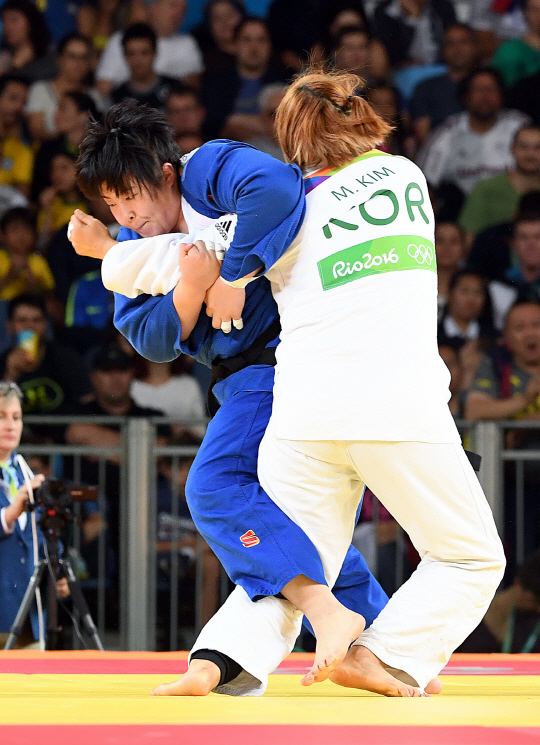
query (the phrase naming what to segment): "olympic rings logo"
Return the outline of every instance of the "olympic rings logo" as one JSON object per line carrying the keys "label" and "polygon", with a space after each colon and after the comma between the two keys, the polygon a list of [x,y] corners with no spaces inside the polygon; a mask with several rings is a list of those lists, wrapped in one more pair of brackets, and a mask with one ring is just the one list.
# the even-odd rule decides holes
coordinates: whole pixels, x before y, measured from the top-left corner
{"label": "olympic rings logo", "polygon": [[433,262],[434,256],[433,251],[431,247],[420,244],[418,247],[416,244],[410,243],[407,249],[407,252],[409,256],[417,261],[419,265],[425,264],[430,267]]}

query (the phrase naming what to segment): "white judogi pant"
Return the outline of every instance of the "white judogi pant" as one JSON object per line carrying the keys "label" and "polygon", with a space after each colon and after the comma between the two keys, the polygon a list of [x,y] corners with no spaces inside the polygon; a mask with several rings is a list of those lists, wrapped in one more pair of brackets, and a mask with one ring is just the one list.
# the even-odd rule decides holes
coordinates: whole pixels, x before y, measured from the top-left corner
{"label": "white judogi pant", "polygon": [[411,577],[394,595],[379,616],[356,642],[368,648],[388,666],[407,672],[422,688],[442,670],[452,653],[481,621],[502,578],[505,562],[503,550],[488,503],[462,447],[456,444],[404,442],[293,441],[274,438],[270,426],[262,441],[259,452],[259,476],[261,485],[278,506],[305,531],[320,553],[328,583],[332,586],[338,575],[353,534],[356,511],[364,485],[368,486],[408,534],[422,560]]}

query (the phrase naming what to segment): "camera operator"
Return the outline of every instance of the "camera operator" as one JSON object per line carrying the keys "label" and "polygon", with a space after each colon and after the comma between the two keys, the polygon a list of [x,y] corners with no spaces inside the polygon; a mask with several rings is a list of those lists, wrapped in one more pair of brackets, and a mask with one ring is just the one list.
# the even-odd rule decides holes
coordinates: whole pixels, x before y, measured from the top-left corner
{"label": "camera operator", "polygon": [[[30,515],[26,512],[26,501],[29,497],[22,471],[17,459],[16,449],[19,444],[23,428],[21,404],[22,393],[15,383],[7,381],[0,384],[0,649],[4,646],[34,569],[33,539]],[[34,603],[30,617],[18,641],[20,647],[30,643],[39,637],[37,611]],[[58,580],[58,591],[61,598],[69,595],[67,579]],[[33,490],[37,489],[44,481],[44,475],[36,475],[29,481]],[[40,555],[43,549],[43,536],[38,527],[37,533]]]}

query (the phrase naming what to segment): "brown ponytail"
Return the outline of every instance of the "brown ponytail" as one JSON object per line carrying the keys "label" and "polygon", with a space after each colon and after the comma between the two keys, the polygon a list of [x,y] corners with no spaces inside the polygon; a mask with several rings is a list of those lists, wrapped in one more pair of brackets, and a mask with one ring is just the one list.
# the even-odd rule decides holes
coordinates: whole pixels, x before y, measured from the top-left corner
{"label": "brown ponytail", "polygon": [[294,163],[304,170],[320,167],[338,168],[381,144],[392,129],[373,109],[367,101],[354,93],[364,84],[359,77],[351,73],[337,73],[311,69],[297,77],[289,88],[276,113],[276,129],[278,140],[287,161]]}

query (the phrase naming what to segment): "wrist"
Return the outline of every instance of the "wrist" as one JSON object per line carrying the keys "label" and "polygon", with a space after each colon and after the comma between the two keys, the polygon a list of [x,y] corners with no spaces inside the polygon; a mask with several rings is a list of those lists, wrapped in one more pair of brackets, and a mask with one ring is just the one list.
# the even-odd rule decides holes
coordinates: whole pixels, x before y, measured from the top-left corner
{"label": "wrist", "polygon": [[103,259],[112,247],[114,246],[119,242],[108,236],[104,238],[98,250],[100,255],[97,257]]}
{"label": "wrist", "polygon": [[204,302],[204,301],[208,287],[203,287],[186,282],[184,278],[181,278],[178,282],[173,293],[174,298],[184,301],[195,302]]}

